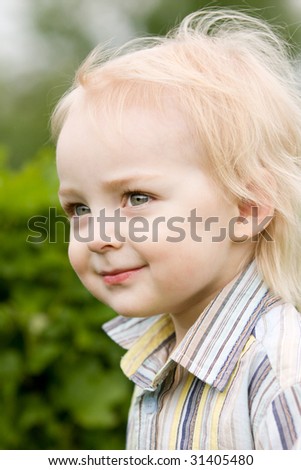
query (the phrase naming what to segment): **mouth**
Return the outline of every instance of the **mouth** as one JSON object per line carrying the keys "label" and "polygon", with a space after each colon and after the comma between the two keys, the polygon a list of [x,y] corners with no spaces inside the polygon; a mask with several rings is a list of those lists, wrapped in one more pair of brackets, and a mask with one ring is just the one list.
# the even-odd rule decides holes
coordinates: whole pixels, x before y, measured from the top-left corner
{"label": "mouth", "polygon": [[107,271],[103,271],[100,273],[103,279],[105,284],[110,285],[121,284],[123,283],[141,271],[145,266],[142,266],[134,268],[129,268],[117,270]]}

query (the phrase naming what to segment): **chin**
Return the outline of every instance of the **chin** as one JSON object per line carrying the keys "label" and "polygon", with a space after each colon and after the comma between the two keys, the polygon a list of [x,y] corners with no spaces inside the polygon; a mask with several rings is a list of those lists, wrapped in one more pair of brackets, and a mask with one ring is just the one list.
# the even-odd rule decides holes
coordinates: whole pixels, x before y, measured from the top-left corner
{"label": "chin", "polygon": [[119,310],[113,309],[118,315],[129,318],[146,318],[157,315],[155,314],[150,314],[139,311],[134,310],[128,311],[130,310],[117,309]]}
{"label": "chin", "polygon": [[150,310],[146,310],[142,308],[140,309],[136,306],[132,308],[126,307],[122,307],[114,305],[111,304],[110,306],[117,314],[121,316],[130,318],[134,317],[141,318],[146,318],[158,315],[158,314],[162,312],[154,312]]}

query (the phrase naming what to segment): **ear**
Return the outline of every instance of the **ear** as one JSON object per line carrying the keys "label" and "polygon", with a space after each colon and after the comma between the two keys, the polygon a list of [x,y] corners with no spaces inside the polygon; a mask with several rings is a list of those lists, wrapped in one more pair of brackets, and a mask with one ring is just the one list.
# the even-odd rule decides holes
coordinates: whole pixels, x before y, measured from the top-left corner
{"label": "ear", "polygon": [[[273,203],[265,198],[263,203],[259,204],[251,200],[242,200],[238,202],[238,207],[239,215],[236,219],[234,226],[234,234],[233,241],[238,242],[249,240],[256,240],[259,234],[263,232],[267,228],[274,216],[275,209]],[[257,200],[262,200],[262,195],[260,190],[256,190],[252,186],[252,191],[254,195],[258,194]],[[275,187],[275,182],[269,174],[266,179],[267,183]],[[271,240],[271,237],[265,233],[265,238]],[[266,170],[263,170],[266,175]]]}

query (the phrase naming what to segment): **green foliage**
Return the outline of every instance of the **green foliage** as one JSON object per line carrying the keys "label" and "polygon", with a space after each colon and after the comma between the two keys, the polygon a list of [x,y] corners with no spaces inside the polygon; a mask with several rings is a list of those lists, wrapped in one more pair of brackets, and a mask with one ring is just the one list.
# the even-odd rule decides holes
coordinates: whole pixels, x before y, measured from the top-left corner
{"label": "green foliage", "polygon": [[288,3],[282,0],[184,0],[161,0],[144,21],[145,28],[152,34],[156,34],[163,35],[181,21],[188,14],[197,10],[207,8],[217,8],[215,9],[228,8],[243,11],[264,19],[280,30],[280,34],[290,43],[294,45],[296,52],[300,53],[300,44],[301,36],[299,24],[295,22],[295,18],[293,18]]}
{"label": "green foliage", "polygon": [[[2,218],[0,237],[1,249],[0,296],[0,399],[1,406],[0,433],[0,449],[124,449],[126,419],[130,396],[131,386],[119,369],[121,350],[101,331],[101,324],[113,317],[113,312],[90,296],[82,286],[69,265],[67,254],[68,223],[61,213],[57,212],[57,219],[51,222],[49,215],[49,207],[58,208],[57,191],[53,151],[45,148],[37,157],[17,172],[8,169],[5,160],[5,150],[0,151],[0,211]],[[28,243],[29,236],[36,242],[38,226],[28,225],[29,220],[38,215],[48,239],[39,243]]]}

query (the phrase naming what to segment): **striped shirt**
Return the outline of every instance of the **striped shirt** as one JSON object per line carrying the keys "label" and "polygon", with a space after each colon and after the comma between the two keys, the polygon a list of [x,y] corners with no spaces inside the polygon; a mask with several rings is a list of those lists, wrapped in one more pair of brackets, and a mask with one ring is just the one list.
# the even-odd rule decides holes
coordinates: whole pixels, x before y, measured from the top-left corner
{"label": "striped shirt", "polygon": [[121,366],[125,374],[136,384],[129,415],[127,442],[127,449],[203,449],[236,449],[301,449],[301,316],[293,306],[272,295],[259,274],[254,261],[248,268],[225,287],[203,312],[178,346],[172,350],[175,343],[175,335],[172,321],[168,315],[160,315],[149,318],[130,318],[118,317],[104,326],[105,331],[118,343],[128,350],[122,359]]}

